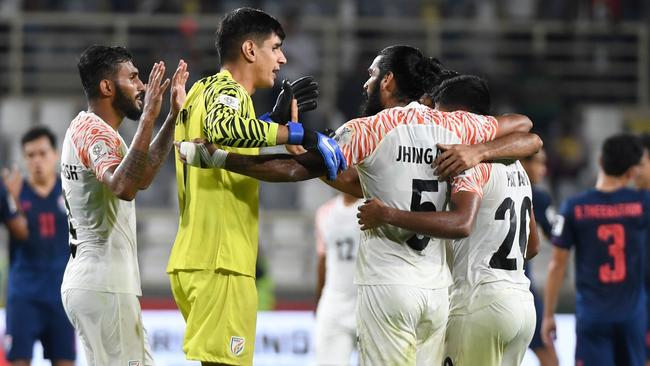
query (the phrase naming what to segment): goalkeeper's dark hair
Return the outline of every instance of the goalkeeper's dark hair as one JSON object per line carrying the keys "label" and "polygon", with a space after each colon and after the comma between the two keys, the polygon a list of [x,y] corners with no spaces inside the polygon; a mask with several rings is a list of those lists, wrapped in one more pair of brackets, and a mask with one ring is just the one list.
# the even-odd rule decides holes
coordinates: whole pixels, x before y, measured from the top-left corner
{"label": "goalkeeper's dark hair", "polygon": [[643,153],[643,146],[640,138],[632,134],[626,133],[622,133],[610,137],[605,140],[602,146],[601,153],[601,165],[605,174],[612,176],[619,177],[623,175],[632,167],[640,163]]}
{"label": "goalkeeper's dark hair", "polygon": [[221,21],[216,34],[216,46],[220,55],[221,65],[225,62],[235,60],[239,54],[242,43],[248,39],[252,39],[256,44],[260,44],[271,35],[276,34],[282,41],[285,37],[285,33],[281,25],[276,18],[260,10],[247,7],[242,7],[225,14]]}
{"label": "goalkeeper's dark hair", "polygon": [[83,88],[88,100],[96,99],[99,95],[99,84],[101,80],[113,78],[118,70],[120,64],[126,62],[133,60],[133,56],[126,48],[119,46],[108,46],[94,45],[85,49],[81,55],[77,65]]}
{"label": "goalkeeper's dark hair", "polygon": [[434,58],[424,56],[420,50],[414,47],[403,45],[397,45],[388,47],[382,50],[378,56],[382,56],[378,63],[378,67],[380,72],[379,77],[380,81],[388,72],[392,72],[394,78],[397,86],[394,96],[398,101],[406,103],[419,100],[426,91],[432,89],[438,84],[442,68],[440,61]]}
{"label": "goalkeeper's dark hair", "polygon": [[21,146],[26,146],[24,145],[28,143],[38,139],[42,137],[46,137],[51,145],[53,149],[56,149],[56,137],[52,131],[48,128],[44,126],[35,126],[31,128],[22,136],[21,141]]}
{"label": "goalkeeper's dark hair", "polygon": [[490,115],[491,102],[489,88],[487,82],[483,79],[477,76],[471,75],[459,75],[447,79],[442,82],[436,92],[433,99],[434,103],[442,107],[446,110],[462,110],[477,114],[486,115]]}

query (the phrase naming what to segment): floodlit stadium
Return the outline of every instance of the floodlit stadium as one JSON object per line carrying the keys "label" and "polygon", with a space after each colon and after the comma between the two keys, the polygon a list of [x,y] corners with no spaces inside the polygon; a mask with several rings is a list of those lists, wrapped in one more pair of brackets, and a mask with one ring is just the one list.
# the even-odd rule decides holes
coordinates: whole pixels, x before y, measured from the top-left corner
{"label": "floodlit stadium", "polygon": [[[609,347],[590,343],[585,317],[608,323],[623,322],[614,333],[628,336],[648,318],[644,280],[646,241],[650,236],[650,202],[639,189],[650,189],[649,141],[650,127],[650,4],[644,1],[506,0],[172,1],[0,0],[0,168],[4,168],[0,189],[0,298],[1,366],[27,359],[40,366],[62,346],[39,338],[48,332],[33,330],[34,346],[19,350],[21,317],[33,319],[17,299],[36,300],[47,291],[25,289],[40,281],[18,271],[49,272],[55,250],[46,250],[48,240],[64,231],[65,247],[57,252],[83,257],[94,229],[109,243],[120,241],[124,224],[137,238],[134,266],[117,267],[128,283],[140,274],[142,321],[152,357],[159,366],[200,365],[200,361],[249,364],[237,358],[251,351],[254,365],[294,366],[340,364],[329,356],[342,353],[351,365],[360,364],[355,323],[357,280],[363,286],[398,286],[407,276],[415,288],[446,292],[459,284],[453,265],[467,265],[466,282],[474,282],[472,260],[491,270],[517,271],[521,277],[498,275],[469,289],[500,281],[529,292],[522,266],[535,241],[540,249],[525,271],[536,294],[535,306],[556,302],[553,356],[540,337],[541,318],[520,365],[589,365],[594,350]],[[236,286],[257,286],[257,317],[239,315],[256,328],[245,336],[227,333],[223,346],[230,358],[186,359],[187,348],[199,347],[184,338],[191,296],[178,300],[197,277],[185,280],[167,274],[201,269],[240,280]],[[439,144],[478,144],[503,138],[502,149],[490,147],[490,163],[466,170],[448,184],[434,172]],[[225,15],[240,7],[257,8],[277,19],[283,31],[254,30],[233,41],[234,56],[224,56],[226,34],[216,31]],[[123,89],[112,74],[80,57],[92,45],[124,47],[133,57],[113,62],[135,66],[132,89]],[[152,130],[139,129],[138,115],[147,115],[156,91],[152,67],[161,60],[166,67],[157,84],[168,78],[182,108],[164,129],[165,117],[176,105],[166,89]],[[43,125],[54,135],[57,185],[45,177],[46,194],[37,183],[42,172],[29,147],[48,135],[30,131]],[[310,159],[283,158],[294,163],[291,178],[282,178],[289,168],[259,183],[259,200],[253,179],[271,173],[274,160],[264,165],[245,152],[260,147],[260,155],[297,153],[286,145],[306,145]],[[453,228],[428,225],[400,211],[422,214],[455,210],[474,193],[474,216]],[[133,156],[126,147],[141,136],[161,132],[171,152],[157,165]],[[484,309],[505,292],[499,287],[467,296],[468,308],[440,305],[451,317]],[[345,198],[321,178],[331,172],[330,158],[335,170],[344,163],[359,175],[339,186],[363,193],[365,199]],[[203,305],[236,315],[255,299],[217,286],[201,290],[233,303]],[[412,272],[401,275],[403,267],[428,268],[420,259],[430,255],[443,264],[436,276],[442,285],[422,285]],[[376,225],[362,232],[357,223],[357,207],[373,197],[384,201],[389,208],[374,207]],[[638,365],[639,348],[612,343],[611,354],[619,365]],[[400,60],[398,53],[382,52],[394,45],[405,45],[423,60],[410,67],[384,60]],[[479,258],[458,248],[466,236],[470,247],[493,241],[499,249]],[[87,365],[87,346],[76,331],[76,360],[61,365]],[[265,61],[274,64],[270,85],[240,75],[261,72]],[[460,365],[445,347],[444,325],[435,346],[446,365]],[[372,292],[361,309],[384,309],[368,299],[408,298],[412,295]],[[515,162],[514,154],[541,141],[544,153]],[[624,196],[599,200],[597,195],[576,199],[582,192],[626,190]],[[591,234],[594,238],[593,272],[580,262]],[[280,43],[267,57],[259,34],[277,36]],[[277,96],[291,91],[300,105],[297,126],[289,102]],[[481,211],[493,197],[513,198],[494,212]],[[606,147],[612,136],[633,133],[632,143]],[[504,225],[507,238],[481,219],[481,213]],[[645,345],[650,363],[650,321],[643,337],[629,338]],[[74,277],[72,288],[104,292],[104,287],[82,287],[86,277]],[[406,88],[430,99],[435,112],[407,94]],[[76,271],[99,283],[100,266]],[[206,139],[202,144],[173,148],[172,140]],[[358,338],[362,345],[383,332],[370,327]],[[462,228],[468,229],[496,230],[476,240]],[[140,111],[120,124],[125,103]],[[116,278],[116,292],[140,295]],[[448,140],[431,139],[431,146],[404,143],[445,135]],[[41,288],[60,296],[60,272],[53,291],[44,281]],[[371,366],[395,362],[362,355]],[[82,62],[89,62],[85,80],[96,84],[81,85]],[[420,339],[417,350],[403,351],[405,359],[420,357]],[[220,125],[231,113],[245,122]],[[512,168],[498,182],[496,165]],[[385,112],[390,108],[421,108],[416,112]],[[237,252],[256,253],[257,259],[241,260]],[[489,180],[514,189],[490,190]],[[397,134],[414,125],[431,130]],[[65,309],[88,305],[63,299]],[[438,232],[449,232],[448,240],[429,239]],[[316,321],[317,314],[330,313],[330,323]],[[393,187],[401,178],[409,182],[402,192]],[[416,75],[412,83],[402,82],[403,72]],[[66,212],[84,212],[62,224]],[[107,197],[105,207],[87,197]],[[617,158],[604,168],[603,154]],[[357,315],[356,322],[382,323]],[[284,85],[310,75],[314,80]],[[139,179],[132,193],[123,187]],[[52,203],[38,203],[54,191]],[[446,342],[464,343],[448,334]],[[224,323],[209,324],[217,333]],[[514,114],[516,122],[497,116]],[[533,129],[520,130],[530,119]],[[54,357],[69,361],[68,352]],[[20,224],[30,235],[20,237]],[[530,234],[533,220],[539,235]],[[317,99],[317,108],[305,106]]]}

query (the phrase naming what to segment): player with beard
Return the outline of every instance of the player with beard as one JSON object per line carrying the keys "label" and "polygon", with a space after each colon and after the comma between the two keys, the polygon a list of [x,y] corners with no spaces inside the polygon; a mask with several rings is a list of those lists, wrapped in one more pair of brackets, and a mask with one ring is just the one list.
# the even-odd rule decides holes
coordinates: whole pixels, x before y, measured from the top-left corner
{"label": "player with beard", "polygon": [[[335,137],[348,164],[356,166],[365,198],[377,197],[399,208],[415,211],[442,209],[449,186],[438,179],[430,165],[436,154],[435,143],[481,143],[515,131],[528,131],[533,125],[525,116],[516,115],[496,117],[481,116],[466,112],[441,112],[417,103],[418,99],[437,83],[441,67],[433,60],[423,56],[418,49],[408,46],[391,46],[381,51],[369,68],[370,77],[363,87],[369,95],[363,112],[371,116],[351,120],[338,129]],[[384,227],[366,233],[362,236],[356,268],[355,281],[358,286],[357,321],[361,361],[365,365],[437,365],[442,363],[443,341],[448,311],[448,289],[451,279],[445,259],[445,245],[439,240],[393,227]],[[326,170],[319,156],[311,152],[294,156],[281,154],[258,156],[246,156],[217,149],[213,145],[186,143],[177,144],[188,164],[218,167],[268,181],[297,181],[323,176]],[[505,155],[495,156],[486,151],[485,157],[524,157],[537,150],[538,145],[516,144],[515,150],[507,146],[497,150]],[[339,179],[333,185],[343,191],[354,194],[360,183]],[[196,150],[208,149],[208,159]]]}
{"label": "player with beard", "polygon": [[[68,214],[71,256],[66,268],[61,289],[61,295],[66,313],[81,337],[89,365],[154,365],[142,323],[140,306],[138,298],[141,294],[140,279],[137,256],[135,206],[133,201],[138,191],[148,187],[168,155],[173,139],[174,122],[185,98],[185,84],[189,75],[185,62],[181,60],[172,79],[163,81],[166,67],[162,61],[153,65],[147,85],[143,84],[129,52],[121,47],[91,46],[83,52],[78,63],[79,72],[88,104],[88,110],[80,112],[67,129],[63,145],[61,158],[64,199]],[[163,94],[171,84],[170,111],[158,134],[152,139],[154,123],[160,111]],[[138,121],[138,127],[130,147],[126,144],[117,130],[125,117]]]}

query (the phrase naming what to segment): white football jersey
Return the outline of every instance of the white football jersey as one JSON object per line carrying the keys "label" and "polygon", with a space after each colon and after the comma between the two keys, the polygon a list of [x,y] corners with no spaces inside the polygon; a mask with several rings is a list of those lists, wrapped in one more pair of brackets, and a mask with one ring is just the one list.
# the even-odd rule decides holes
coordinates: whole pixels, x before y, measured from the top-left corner
{"label": "white football jersey", "polygon": [[[496,119],[486,116],[480,116],[461,111],[448,113],[435,110],[415,102],[406,106],[387,109],[373,116],[351,120],[338,129],[336,138],[349,165],[356,165],[365,198],[377,197],[388,205],[402,210],[419,211],[443,210],[449,185],[438,180],[431,165],[436,156],[436,144],[475,144],[494,139],[498,125]],[[451,280],[445,257],[445,241],[430,238],[389,225],[385,225],[362,233],[355,278],[355,283],[362,285],[407,285],[430,289],[442,288],[451,285]]]}
{"label": "white football jersey", "polygon": [[70,258],[66,268],[61,291],[72,288],[109,292],[141,295],[140,278],[137,258],[135,202],[119,200],[101,180],[104,173],[111,167],[120,163],[127,152],[127,147],[120,135],[98,116],[92,113],[80,112],[70,125],[66,133],[62,149],[61,163],[62,169],[62,183],[70,230],[70,245],[76,245],[76,255]]}
{"label": "white football jersey", "polygon": [[461,178],[454,180],[454,191],[469,190],[482,194],[482,199],[473,230],[469,237],[452,242],[453,254],[452,274],[454,283],[451,294],[451,314],[469,312],[492,301],[499,293],[505,287],[529,290],[530,282],[523,270],[524,258],[530,232],[530,221],[532,210],[532,194],[530,180],[519,161],[509,165],[499,164],[480,164],[472,169],[468,177]]}
{"label": "white football jersey", "polygon": [[327,202],[317,210],[315,219],[316,229],[317,252],[326,256],[326,273],[325,282],[320,301],[322,303],[329,303],[336,307],[350,303],[349,308],[353,313],[357,290],[353,282],[356,261],[361,232],[356,217],[361,200],[348,206],[344,205],[343,196],[339,195]]}

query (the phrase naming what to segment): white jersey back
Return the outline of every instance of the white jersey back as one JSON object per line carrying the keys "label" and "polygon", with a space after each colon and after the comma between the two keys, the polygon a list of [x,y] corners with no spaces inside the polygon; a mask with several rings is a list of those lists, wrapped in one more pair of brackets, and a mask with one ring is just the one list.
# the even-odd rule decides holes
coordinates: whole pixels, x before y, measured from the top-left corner
{"label": "white jersey back", "polygon": [[334,303],[351,302],[353,311],[357,290],[353,282],[356,261],[361,231],[356,218],[360,201],[348,206],[344,205],[343,196],[339,195],[327,202],[317,210],[315,219],[316,229],[317,252],[326,256],[326,276],[321,301],[333,301]]}
{"label": "white jersey back", "polygon": [[[387,109],[372,117],[356,119],[348,122],[337,131],[337,139],[349,165],[356,164],[365,198],[375,197],[383,201],[389,206],[403,210],[418,211],[443,210],[449,185],[438,181],[431,165],[436,155],[436,144],[480,143],[494,138],[498,124],[494,118],[474,115],[466,112],[444,113],[413,102],[407,106]],[[407,285],[430,289],[443,288],[452,284],[445,257],[445,246],[442,240],[429,238],[388,224],[362,233],[355,279],[355,283],[365,285]]]}
{"label": "white jersey back", "polygon": [[137,259],[135,203],[118,199],[101,181],[103,175],[109,168],[118,164],[127,153],[127,147],[120,135],[99,117],[92,113],[80,112],[70,125],[66,133],[62,149],[62,183],[68,216],[70,223],[70,245],[76,245],[76,255],[70,258],[64,275],[62,291],[71,288],[76,288],[99,291],[141,295],[139,271]]}
{"label": "white jersey back", "polygon": [[475,226],[469,237],[453,242],[453,255],[452,274],[454,282],[451,295],[451,313],[461,313],[491,302],[493,298],[485,293],[492,293],[495,297],[505,287],[529,290],[530,282],[523,270],[524,258],[530,232],[530,221],[532,209],[532,194],[530,180],[519,161],[509,165],[499,164],[480,164],[471,170],[470,177],[455,180],[454,191],[465,190],[470,186],[472,191],[477,191],[476,187],[482,187],[482,200],[476,219]]}

